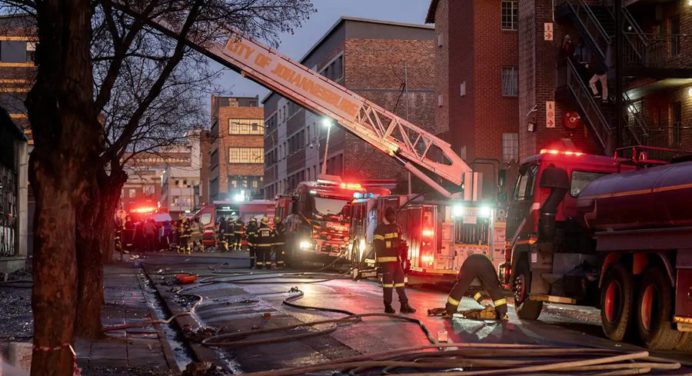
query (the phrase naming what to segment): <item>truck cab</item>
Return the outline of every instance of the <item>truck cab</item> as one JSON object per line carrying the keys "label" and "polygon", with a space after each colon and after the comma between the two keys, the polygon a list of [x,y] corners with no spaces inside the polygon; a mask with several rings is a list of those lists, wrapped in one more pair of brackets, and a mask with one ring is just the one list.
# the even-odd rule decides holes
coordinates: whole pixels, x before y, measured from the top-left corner
{"label": "truck cab", "polygon": [[632,168],[611,157],[590,155],[575,151],[551,149],[542,149],[540,154],[527,158],[520,166],[519,173],[510,202],[507,224],[507,238],[510,249],[511,271],[510,282],[514,296],[516,309],[520,318],[532,320],[538,318],[544,302],[569,303],[587,303],[594,294],[589,293],[595,288],[594,283],[602,257],[595,252],[595,244],[582,225],[577,206],[577,197],[589,183],[603,176]]}

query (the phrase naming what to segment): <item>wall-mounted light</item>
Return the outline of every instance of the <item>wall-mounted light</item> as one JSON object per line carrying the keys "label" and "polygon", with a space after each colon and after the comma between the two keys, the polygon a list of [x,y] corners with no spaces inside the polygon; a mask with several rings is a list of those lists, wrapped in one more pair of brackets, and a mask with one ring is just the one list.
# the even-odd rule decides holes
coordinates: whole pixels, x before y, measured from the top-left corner
{"label": "wall-mounted light", "polygon": [[[688,88],[688,96],[691,97],[692,97],[692,87]],[[692,0],[688,0],[688,5],[692,6]]]}

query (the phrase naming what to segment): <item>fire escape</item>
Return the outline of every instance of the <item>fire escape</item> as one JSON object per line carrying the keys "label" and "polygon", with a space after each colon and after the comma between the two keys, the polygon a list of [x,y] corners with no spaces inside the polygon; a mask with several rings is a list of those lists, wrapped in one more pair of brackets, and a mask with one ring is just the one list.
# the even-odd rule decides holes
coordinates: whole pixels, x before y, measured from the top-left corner
{"label": "fire escape", "polygon": [[[649,144],[650,131],[645,118],[638,107],[633,105],[633,101],[624,89],[621,93],[609,89],[611,99],[616,95],[622,95],[622,113],[619,114],[613,102],[603,103],[593,97],[588,85],[588,77],[584,77],[571,59],[567,59],[565,66],[564,87],[578,107],[595,137],[604,151],[612,150],[614,146],[643,145]],[[590,48],[593,55],[607,65],[609,51],[614,45],[616,26],[614,7],[610,5],[591,5],[582,0],[564,0],[558,4],[556,11],[559,20],[571,22],[574,26],[585,45]],[[623,80],[626,82],[653,68],[656,64],[656,54],[651,53],[649,40],[627,9],[622,7],[623,27]],[[616,126],[617,116],[623,116],[623,128],[617,145]]]}

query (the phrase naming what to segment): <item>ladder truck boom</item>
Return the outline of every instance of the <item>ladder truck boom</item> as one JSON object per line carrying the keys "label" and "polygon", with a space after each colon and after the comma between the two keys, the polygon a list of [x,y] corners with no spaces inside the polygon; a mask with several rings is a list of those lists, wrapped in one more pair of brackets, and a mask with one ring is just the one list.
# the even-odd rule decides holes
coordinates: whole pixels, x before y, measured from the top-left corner
{"label": "ladder truck boom", "polygon": [[[278,52],[231,29],[229,38],[226,44],[208,40],[198,41],[194,33],[188,33],[183,40],[188,46],[212,59],[315,113],[332,118],[349,131],[369,144],[399,161],[409,171],[446,197],[450,198],[456,196],[420,169],[425,170],[458,186],[462,185],[462,177],[472,169],[454,152],[450,144],[408,121]],[[140,19],[153,28],[175,39],[180,39],[180,33],[165,20],[143,16],[138,11],[116,1],[113,6],[133,17]]]}

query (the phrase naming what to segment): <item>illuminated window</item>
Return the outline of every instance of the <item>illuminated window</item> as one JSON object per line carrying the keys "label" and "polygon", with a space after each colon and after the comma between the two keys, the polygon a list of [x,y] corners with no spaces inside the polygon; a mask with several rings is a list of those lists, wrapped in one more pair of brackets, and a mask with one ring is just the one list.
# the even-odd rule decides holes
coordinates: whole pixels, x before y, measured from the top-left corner
{"label": "illuminated window", "polygon": [[229,148],[229,163],[257,163],[259,164],[264,163],[264,153],[263,148],[231,147],[233,148]]}
{"label": "illuminated window", "polygon": [[234,135],[264,135],[264,120],[260,119],[229,119],[229,134]]}
{"label": "illuminated window", "polygon": [[513,31],[518,29],[518,0],[502,0],[501,5],[501,24],[502,30],[506,30]]}

